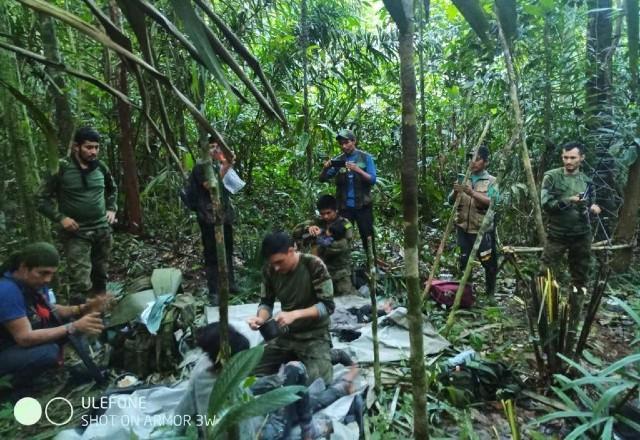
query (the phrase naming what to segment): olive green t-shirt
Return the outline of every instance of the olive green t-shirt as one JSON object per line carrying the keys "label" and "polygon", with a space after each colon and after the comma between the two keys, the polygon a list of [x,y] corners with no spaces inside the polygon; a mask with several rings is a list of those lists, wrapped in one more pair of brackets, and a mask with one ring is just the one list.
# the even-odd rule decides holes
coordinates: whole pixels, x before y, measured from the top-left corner
{"label": "olive green t-shirt", "polygon": [[[570,236],[582,236],[591,233],[588,210],[593,203],[595,198],[592,191],[586,191],[592,183],[590,178],[581,171],[574,174],[564,174],[564,168],[556,168],[545,173],[541,187],[541,205],[546,215],[546,224],[548,236],[559,238]],[[585,200],[579,203],[569,202],[570,197],[585,193],[587,192]]]}
{"label": "olive green t-shirt", "polygon": [[319,333],[325,333],[328,329],[330,319],[329,318],[335,307],[333,300],[333,286],[326,266],[319,258],[312,255],[301,253],[297,266],[291,271],[287,273],[278,273],[267,264],[263,270],[263,280],[260,307],[265,307],[272,311],[275,301],[280,300],[282,311],[290,311],[307,308],[318,304],[320,309],[324,309],[319,319],[301,319],[294,322],[289,326],[289,334],[301,336],[314,336]]}

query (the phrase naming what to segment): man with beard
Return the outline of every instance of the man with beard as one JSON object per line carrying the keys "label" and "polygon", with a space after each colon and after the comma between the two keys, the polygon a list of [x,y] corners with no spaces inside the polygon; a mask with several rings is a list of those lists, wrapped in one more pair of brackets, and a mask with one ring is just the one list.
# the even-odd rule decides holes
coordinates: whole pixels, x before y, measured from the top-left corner
{"label": "man with beard", "polygon": [[559,262],[568,250],[568,263],[573,285],[580,291],[587,285],[591,263],[591,244],[592,240],[589,214],[599,215],[602,209],[595,203],[595,195],[591,188],[593,184],[590,178],[579,169],[584,158],[585,146],[579,142],[574,141],[563,144],[562,149],[562,158],[563,166],[546,172],[543,179],[541,190],[541,205],[546,215],[547,242],[543,252],[542,261],[542,267],[544,274],[548,268],[557,267]]}
{"label": "man with beard", "polygon": [[114,180],[106,165],[97,159],[100,147],[100,135],[92,127],[82,127],[76,131],[70,155],[59,162],[59,172],[44,180],[38,194],[38,209],[45,216],[61,226],[60,236],[67,259],[67,270],[69,279],[70,299],[71,304],[82,304],[88,296],[106,294],[107,265],[112,243],[111,226],[116,220],[117,187]]}

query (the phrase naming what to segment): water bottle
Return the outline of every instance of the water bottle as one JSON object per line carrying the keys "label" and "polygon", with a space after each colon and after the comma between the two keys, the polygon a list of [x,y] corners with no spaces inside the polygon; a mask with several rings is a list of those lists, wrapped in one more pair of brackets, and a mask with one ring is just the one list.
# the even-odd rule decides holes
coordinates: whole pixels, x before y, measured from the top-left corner
{"label": "water bottle", "polygon": [[55,294],[53,290],[49,288],[50,289],[47,289],[48,302],[52,305],[55,305],[56,303],[56,298]]}

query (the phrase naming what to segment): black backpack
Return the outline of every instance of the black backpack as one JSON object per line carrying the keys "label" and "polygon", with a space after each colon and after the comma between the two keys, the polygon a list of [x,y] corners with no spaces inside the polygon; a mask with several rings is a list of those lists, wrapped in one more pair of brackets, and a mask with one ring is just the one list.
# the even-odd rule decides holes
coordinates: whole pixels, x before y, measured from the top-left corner
{"label": "black backpack", "polygon": [[197,211],[198,207],[198,184],[196,180],[193,172],[191,172],[184,186],[179,190],[179,196],[186,208],[193,211]]}

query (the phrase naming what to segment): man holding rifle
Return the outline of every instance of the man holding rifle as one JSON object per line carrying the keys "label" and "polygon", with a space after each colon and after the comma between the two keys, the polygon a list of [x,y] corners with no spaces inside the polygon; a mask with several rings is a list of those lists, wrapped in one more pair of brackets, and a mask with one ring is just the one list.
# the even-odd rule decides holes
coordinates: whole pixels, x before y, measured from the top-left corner
{"label": "man holding rifle", "polygon": [[80,305],[65,306],[55,303],[47,286],[56,272],[59,262],[59,254],[53,245],[43,242],[29,244],[19,252],[12,255],[0,270],[0,376],[11,375],[14,388],[22,388],[45,371],[62,364],[62,345],[76,334],[97,335],[105,328],[99,314],[104,308],[108,299],[107,295],[97,296]]}

